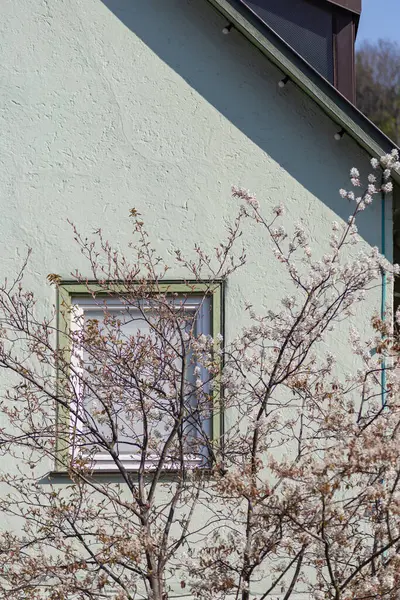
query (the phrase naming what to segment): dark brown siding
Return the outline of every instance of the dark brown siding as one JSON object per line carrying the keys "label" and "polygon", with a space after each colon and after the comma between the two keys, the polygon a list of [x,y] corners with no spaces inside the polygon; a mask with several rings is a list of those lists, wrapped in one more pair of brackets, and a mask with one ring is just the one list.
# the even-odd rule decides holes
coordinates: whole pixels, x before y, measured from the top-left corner
{"label": "dark brown siding", "polygon": [[333,84],[334,79],[333,38],[333,30],[332,11],[329,6],[324,3],[329,8],[319,6],[306,0],[241,0],[255,13],[321,74]]}
{"label": "dark brown siding", "polygon": [[355,57],[354,53],[355,33],[355,23],[350,12],[338,9],[335,13],[334,18],[334,53],[335,69],[334,67],[335,76],[334,85],[340,92],[352,102],[355,103]]}
{"label": "dark brown siding", "polygon": [[356,31],[361,5],[361,0],[240,0],[243,4],[247,5],[258,17],[270,27],[301,56],[353,103],[355,102],[355,64],[354,48]]}

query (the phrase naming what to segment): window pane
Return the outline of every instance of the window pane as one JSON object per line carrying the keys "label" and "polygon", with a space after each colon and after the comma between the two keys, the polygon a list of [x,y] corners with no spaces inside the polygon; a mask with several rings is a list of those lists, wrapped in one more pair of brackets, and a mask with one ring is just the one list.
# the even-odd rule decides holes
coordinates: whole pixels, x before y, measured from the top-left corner
{"label": "window pane", "polygon": [[[181,427],[181,434],[185,451],[192,452],[199,427],[210,429],[209,419],[200,421],[197,408],[196,380],[195,367],[188,343],[189,332],[210,334],[210,300],[192,297],[175,299],[168,314],[166,307],[156,301],[151,304],[125,307],[112,300],[106,304],[88,299],[75,299],[74,303],[80,316],[76,316],[77,330],[86,331],[80,349],[81,378],[84,382],[80,390],[81,406],[85,416],[107,439],[112,440],[112,431],[117,432],[117,449],[119,454],[137,456],[143,448],[145,433],[148,439],[147,453],[156,452],[170,433],[185,400],[185,417]],[[82,441],[87,449],[94,449],[95,437],[87,431]],[[91,344],[91,339],[87,332],[96,331],[95,342]],[[105,453],[107,449],[96,446],[96,453]],[[206,373],[199,376],[205,380]],[[178,450],[172,447],[172,454]]]}

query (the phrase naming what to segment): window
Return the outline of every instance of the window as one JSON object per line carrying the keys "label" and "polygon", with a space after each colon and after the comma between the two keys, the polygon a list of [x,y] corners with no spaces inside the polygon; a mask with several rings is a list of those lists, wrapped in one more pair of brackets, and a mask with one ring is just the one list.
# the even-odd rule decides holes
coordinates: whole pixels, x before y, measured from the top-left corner
{"label": "window", "polygon": [[184,454],[185,464],[195,466],[207,464],[209,458],[207,441],[220,438],[221,427],[218,373],[210,374],[195,345],[198,339],[218,338],[221,333],[221,284],[193,284],[173,283],[158,285],[157,293],[131,297],[125,291],[107,294],[98,286],[88,286],[95,295],[89,295],[86,285],[63,283],[59,289],[59,345],[65,358],[59,379],[64,389],[68,389],[69,407],[60,409],[58,414],[59,432],[58,447],[61,468],[65,469],[66,463],[78,457],[85,457],[96,470],[117,470],[116,457],[125,467],[134,470],[141,466],[147,469],[155,468],[160,460],[160,453],[174,430],[174,437],[163,464],[166,469],[176,467]]}

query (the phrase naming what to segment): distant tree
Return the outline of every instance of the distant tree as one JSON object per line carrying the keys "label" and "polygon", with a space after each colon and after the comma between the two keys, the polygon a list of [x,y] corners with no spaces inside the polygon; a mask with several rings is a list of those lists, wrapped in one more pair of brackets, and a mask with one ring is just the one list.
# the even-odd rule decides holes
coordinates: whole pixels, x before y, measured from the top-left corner
{"label": "distant tree", "polygon": [[380,40],[376,43],[364,42],[358,51],[356,59],[357,81],[357,98],[356,102],[359,109],[391,138],[398,144],[400,140],[400,47],[397,43],[386,40]]}

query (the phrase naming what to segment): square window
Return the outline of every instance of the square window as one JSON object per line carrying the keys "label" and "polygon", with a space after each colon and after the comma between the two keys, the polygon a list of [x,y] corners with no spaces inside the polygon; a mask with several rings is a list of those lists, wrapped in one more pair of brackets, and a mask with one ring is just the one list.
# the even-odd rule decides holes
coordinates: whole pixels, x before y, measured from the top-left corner
{"label": "square window", "polygon": [[[68,389],[69,409],[60,409],[58,416],[59,436],[57,449],[60,457],[59,468],[65,470],[66,464],[79,457],[87,457],[93,469],[107,471],[118,470],[117,460],[125,467],[132,470],[157,468],[162,450],[167,447],[163,465],[166,470],[178,468],[184,456],[185,465],[193,467],[208,465],[210,460],[210,440],[214,446],[221,434],[221,414],[219,392],[219,376],[214,367],[212,375],[194,350],[197,339],[217,339],[222,327],[221,312],[222,284],[191,284],[175,283],[158,285],[158,293],[141,298],[115,293],[107,294],[101,289],[91,297],[85,285],[63,283],[59,289],[59,317],[60,345],[69,361],[69,373],[61,378]],[[216,358],[214,341],[212,355]]]}

